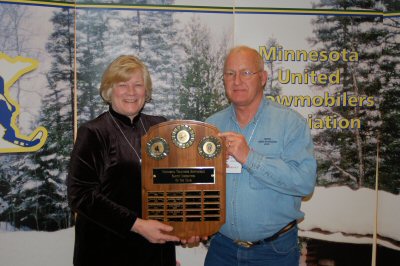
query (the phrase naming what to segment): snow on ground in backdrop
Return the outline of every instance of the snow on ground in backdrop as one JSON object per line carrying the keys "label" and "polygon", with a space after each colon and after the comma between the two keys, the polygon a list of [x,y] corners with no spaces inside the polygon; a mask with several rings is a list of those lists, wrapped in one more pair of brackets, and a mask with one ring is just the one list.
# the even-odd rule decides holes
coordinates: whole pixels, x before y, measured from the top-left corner
{"label": "snow on ground in backdrop", "polygon": [[[337,187],[331,188],[317,187],[310,201],[303,202],[302,209],[306,214],[306,219],[299,224],[300,231],[298,235],[323,240],[348,243],[372,243],[371,236],[374,226],[376,192],[369,189],[360,189],[356,191],[351,190],[346,187]],[[72,266],[74,232],[73,228],[53,232],[19,231],[13,232],[13,228],[3,223],[0,227],[0,260],[1,266]],[[379,209],[378,230],[380,235],[400,241],[400,234],[398,227],[398,222],[400,218],[400,196],[381,191],[378,195]],[[195,248],[187,248],[177,247],[177,259],[181,262],[181,266],[202,266],[207,249],[202,245]],[[394,250],[400,250],[400,248],[382,239],[377,242]],[[307,231],[318,228],[322,229],[325,233]],[[347,233],[354,234],[348,237]]]}
{"label": "snow on ground in backdrop", "polygon": [[[35,266],[72,266],[74,235],[74,228],[68,228],[68,229],[51,232],[22,231],[12,232],[0,232],[0,265],[5,266],[24,266],[28,265]],[[202,245],[195,248],[187,248],[177,247],[177,258],[180,262],[182,266],[202,266],[204,263],[204,259],[206,252],[206,248]]]}
{"label": "snow on ground in backdrop", "polygon": [[[396,195],[383,191],[375,192],[377,191],[366,188],[355,190],[343,186],[341,187],[316,187],[315,191],[310,200],[302,203],[302,211],[306,213],[305,218],[299,225],[300,230],[304,230],[299,233],[300,236],[307,236],[318,239],[337,242],[352,243],[372,243],[372,238],[370,237],[374,232],[375,215],[379,215],[377,219],[378,223],[377,231],[381,238],[378,237],[378,243],[389,248],[400,250],[400,247],[392,244],[390,239],[400,242],[399,218],[400,220],[400,195]],[[320,229],[326,233],[308,232],[314,229]],[[378,200],[378,213],[376,213],[376,200]]]}

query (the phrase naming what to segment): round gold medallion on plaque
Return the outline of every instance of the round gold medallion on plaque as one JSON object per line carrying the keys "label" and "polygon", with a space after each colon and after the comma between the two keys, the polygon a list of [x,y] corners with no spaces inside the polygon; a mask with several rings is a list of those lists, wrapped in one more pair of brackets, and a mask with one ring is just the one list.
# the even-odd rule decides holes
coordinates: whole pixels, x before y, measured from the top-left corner
{"label": "round gold medallion on plaque", "polygon": [[212,159],[218,156],[221,151],[221,143],[218,138],[211,136],[207,136],[209,137],[204,137],[199,143],[198,147],[198,151],[201,156],[206,159]]}
{"label": "round gold medallion on plaque", "polygon": [[180,148],[186,148],[190,147],[193,143],[195,138],[195,133],[193,129],[190,126],[186,125],[179,125],[173,129],[172,134],[171,133],[172,140],[175,145]]}
{"label": "round gold medallion on plaque", "polygon": [[147,148],[146,150],[149,156],[157,160],[160,160],[164,158],[168,155],[169,151],[169,147],[168,144],[165,139],[158,137],[151,139],[147,144]]}

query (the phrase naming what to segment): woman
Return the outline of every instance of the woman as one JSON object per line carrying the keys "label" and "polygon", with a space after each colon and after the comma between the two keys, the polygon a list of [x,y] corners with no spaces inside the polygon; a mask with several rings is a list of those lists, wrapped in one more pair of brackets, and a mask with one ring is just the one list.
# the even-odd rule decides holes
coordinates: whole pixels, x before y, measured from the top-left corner
{"label": "woman", "polygon": [[108,66],[103,75],[100,88],[100,93],[105,102],[109,104],[109,110],[95,119],[84,124],[79,128],[77,137],[71,157],[69,173],[67,178],[69,203],[72,209],[76,214],[74,260],[74,266],[106,265],[111,266],[139,265],[148,266],[175,266],[175,247],[173,241],[180,241],[177,237],[168,234],[173,228],[158,221],[141,219],[141,160],[140,156],[141,146],[141,138],[151,126],[167,120],[163,117],[146,115],[140,112],[145,104],[151,99],[152,85],[149,73],[145,65],[137,57],[124,55],[119,57]]}

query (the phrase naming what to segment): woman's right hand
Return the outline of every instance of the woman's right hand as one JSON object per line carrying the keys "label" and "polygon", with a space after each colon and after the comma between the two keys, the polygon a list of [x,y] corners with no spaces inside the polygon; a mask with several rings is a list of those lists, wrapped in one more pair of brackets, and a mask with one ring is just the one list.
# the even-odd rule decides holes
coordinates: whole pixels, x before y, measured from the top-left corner
{"label": "woman's right hand", "polygon": [[139,234],[146,238],[149,242],[162,244],[172,240],[177,242],[181,240],[177,237],[167,233],[173,231],[173,227],[162,223],[158,221],[154,220],[145,220],[137,218],[133,226],[132,225],[131,231]]}

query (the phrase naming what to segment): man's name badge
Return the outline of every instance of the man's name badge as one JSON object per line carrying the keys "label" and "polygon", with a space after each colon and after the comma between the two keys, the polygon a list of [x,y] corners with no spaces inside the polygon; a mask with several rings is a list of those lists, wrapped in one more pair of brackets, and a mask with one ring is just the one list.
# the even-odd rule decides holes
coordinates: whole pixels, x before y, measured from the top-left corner
{"label": "man's name badge", "polygon": [[226,173],[241,173],[242,169],[242,165],[237,161],[236,160],[233,156],[229,156],[229,157],[226,162]]}

